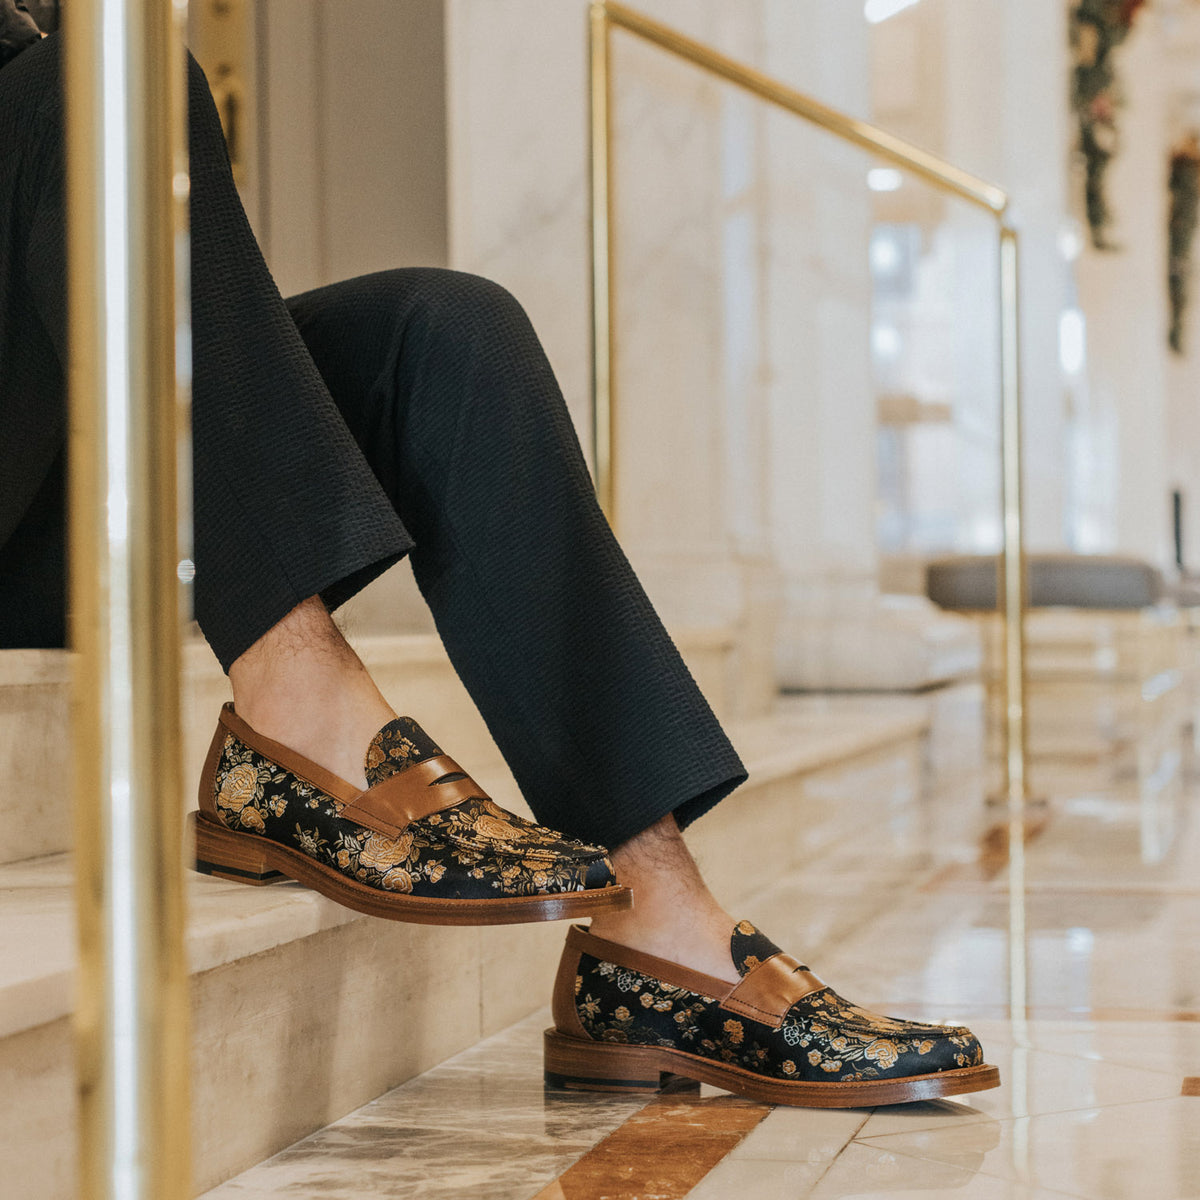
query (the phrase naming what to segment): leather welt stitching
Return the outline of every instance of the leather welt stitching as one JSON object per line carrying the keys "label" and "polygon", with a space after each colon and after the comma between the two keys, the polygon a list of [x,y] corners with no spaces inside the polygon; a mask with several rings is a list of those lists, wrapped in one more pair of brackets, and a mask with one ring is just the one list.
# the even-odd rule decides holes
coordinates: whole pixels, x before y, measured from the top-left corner
{"label": "leather welt stitching", "polygon": [[[726,998],[726,1001],[722,1002],[721,1007],[725,1007],[728,1004],[733,1004],[743,1009],[747,1009],[773,1016],[778,1015],[774,1009],[768,1009],[762,1008],[747,1001],[737,999],[731,996]],[[787,1007],[791,1007],[790,1003]]]}

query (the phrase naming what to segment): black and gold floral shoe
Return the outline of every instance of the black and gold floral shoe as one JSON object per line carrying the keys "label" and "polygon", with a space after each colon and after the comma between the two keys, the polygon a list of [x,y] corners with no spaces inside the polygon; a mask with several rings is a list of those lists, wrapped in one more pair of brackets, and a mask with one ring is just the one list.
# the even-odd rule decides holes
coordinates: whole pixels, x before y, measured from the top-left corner
{"label": "black and gold floral shoe", "polygon": [[998,1068],[984,1063],[982,1048],[968,1029],[907,1022],[873,1014],[844,1000],[747,922],[741,922],[731,937],[731,955],[741,980],[735,985],[595,937],[577,925],[570,929],[552,997],[555,1027],[545,1033],[545,1081],[552,1087],[607,1091],[658,1090],[671,1075],[704,1082],[762,1102],[824,1108],[870,1106],[923,1100],[998,1087]]}
{"label": "black and gold floral shoe", "polygon": [[408,717],[392,720],[372,741],[366,753],[367,790],[358,789],[295,752],[256,733],[225,704],[201,777],[198,812],[192,814],[197,871],[258,885],[292,878],[351,908],[379,917],[430,924],[481,925],[561,919],[630,906],[630,890],[618,885],[606,849],[578,842],[503,810]]}

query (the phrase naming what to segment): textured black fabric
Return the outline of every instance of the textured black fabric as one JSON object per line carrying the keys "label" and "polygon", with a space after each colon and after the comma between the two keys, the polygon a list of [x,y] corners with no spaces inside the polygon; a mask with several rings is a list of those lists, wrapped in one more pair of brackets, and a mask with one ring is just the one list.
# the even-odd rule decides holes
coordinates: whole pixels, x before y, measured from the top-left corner
{"label": "textured black fabric", "polygon": [[[335,607],[413,545],[413,570],[454,663],[540,821],[573,837],[613,847],[671,811],[685,826],[739,784],[746,773],[648,601],[600,512],[562,396],[527,317],[503,288],[471,276],[436,270],[389,271],[310,292],[283,306],[262,260],[233,187],[218,122],[202,76],[193,63],[190,79],[192,175],[196,616],[225,667],[304,597],[319,593]],[[62,447],[63,275],[57,39],[51,36],[0,72],[0,432],[0,547],[28,517]],[[13,625],[0,608],[0,646]]]}
{"label": "textured black fabric", "polygon": [[[195,614],[224,668],[300,601],[348,577],[359,588],[403,555],[412,542],[347,431],[267,271],[234,188],[218,118],[202,73],[193,60],[189,66],[192,273],[194,471],[204,485],[195,489]],[[0,464],[0,546],[6,542],[42,484],[64,441],[63,362],[66,356],[59,37],[52,35],[0,71],[0,404],[4,442]],[[61,613],[45,612],[46,638],[62,623]]]}

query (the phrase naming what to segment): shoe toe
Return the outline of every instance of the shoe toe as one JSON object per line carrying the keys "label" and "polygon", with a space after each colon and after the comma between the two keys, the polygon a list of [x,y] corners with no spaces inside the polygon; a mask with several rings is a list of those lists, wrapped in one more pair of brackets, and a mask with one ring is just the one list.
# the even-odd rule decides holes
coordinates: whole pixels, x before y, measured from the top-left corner
{"label": "shoe toe", "polygon": [[910,1065],[911,1073],[923,1073],[953,1070],[979,1065],[984,1062],[983,1050],[979,1041],[966,1029],[952,1028],[939,1031],[923,1041],[914,1043],[918,1053]]}

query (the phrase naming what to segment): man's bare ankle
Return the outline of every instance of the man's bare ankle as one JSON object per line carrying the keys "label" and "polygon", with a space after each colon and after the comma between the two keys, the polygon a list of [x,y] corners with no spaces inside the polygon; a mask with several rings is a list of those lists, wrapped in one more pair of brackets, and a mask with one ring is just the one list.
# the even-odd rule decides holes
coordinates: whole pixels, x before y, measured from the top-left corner
{"label": "man's bare ankle", "polygon": [[366,749],[374,736],[395,714],[317,596],[298,605],[232,663],[229,673],[236,710],[256,731],[308,757],[358,787],[366,786],[364,763]]}
{"label": "man's bare ankle", "polygon": [[593,918],[591,930],[597,936],[640,951],[681,964],[731,983],[738,978],[728,949],[735,922],[712,896],[683,840],[673,817],[668,816],[616,849],[612,855],[619,881],[634,890],[634,908],[625,911],[601,914]]}

